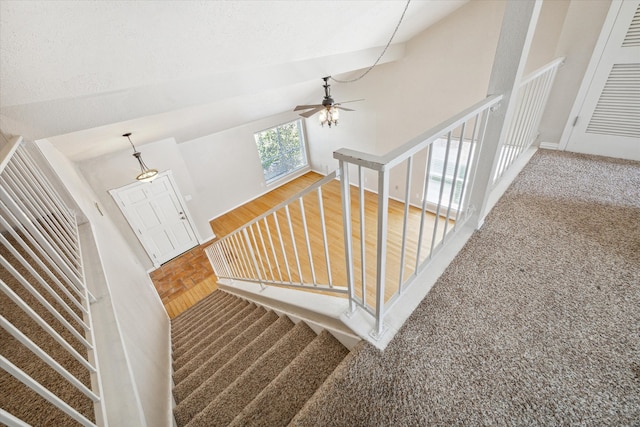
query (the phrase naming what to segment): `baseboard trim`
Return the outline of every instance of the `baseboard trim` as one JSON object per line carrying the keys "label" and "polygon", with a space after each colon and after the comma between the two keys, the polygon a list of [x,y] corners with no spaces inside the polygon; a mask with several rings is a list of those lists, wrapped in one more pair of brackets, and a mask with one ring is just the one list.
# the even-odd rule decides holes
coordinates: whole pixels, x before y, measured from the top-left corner
{"label": "baseboard trim", "polygon": [[267,286],[262,290],[258,284],[238,281],[223,280],[218,281],[219,289],[240,298],[247,300],[276,312],[279,316],[286,315],[295,323],[302,320],[306,323],[317,333],[323,330],[327,330],[350,350],[360,341],[359,337],[340,320],[342,314],[348,310],[348,300],[345,298],[319,294],[297,290]]}
{"label": "baseboard trim", "polygon": [[559,150],[559,143],[545,142],[540,142],[539,144],[539,148],[543,149],[554,150]]}

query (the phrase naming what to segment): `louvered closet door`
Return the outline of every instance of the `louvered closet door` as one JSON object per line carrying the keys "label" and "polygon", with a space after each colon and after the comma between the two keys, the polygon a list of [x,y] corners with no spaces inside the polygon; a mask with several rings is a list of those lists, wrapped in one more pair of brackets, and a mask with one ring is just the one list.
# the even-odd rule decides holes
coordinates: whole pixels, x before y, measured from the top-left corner
{"label": "louvered closet door", "polygon": [[614,157],[640,160],[640,0],[625,0],[621,2],[614,0],[611,8],[617,8],[616,20],[607,40],[604,52],[600,59],[575,126],[567,145],[567,150]]}

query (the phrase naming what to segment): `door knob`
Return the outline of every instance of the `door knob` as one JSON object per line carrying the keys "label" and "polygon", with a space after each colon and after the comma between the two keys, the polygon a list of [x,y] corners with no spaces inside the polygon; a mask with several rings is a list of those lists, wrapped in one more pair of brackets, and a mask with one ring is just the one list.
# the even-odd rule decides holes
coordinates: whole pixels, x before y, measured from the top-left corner
{"label": "door knob", "polygon": [[183,216],[181,216],[180,219],[184,220],[187,219]]}

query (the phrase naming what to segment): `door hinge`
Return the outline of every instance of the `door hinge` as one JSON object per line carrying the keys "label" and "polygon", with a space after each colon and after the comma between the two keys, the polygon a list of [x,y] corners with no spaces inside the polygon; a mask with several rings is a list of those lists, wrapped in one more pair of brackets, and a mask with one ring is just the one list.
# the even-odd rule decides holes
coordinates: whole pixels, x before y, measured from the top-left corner
{"label": "door hinge", "polygon": [[572,126],[575,127],[578,122],[579,116],[576,116],[573,122]]}

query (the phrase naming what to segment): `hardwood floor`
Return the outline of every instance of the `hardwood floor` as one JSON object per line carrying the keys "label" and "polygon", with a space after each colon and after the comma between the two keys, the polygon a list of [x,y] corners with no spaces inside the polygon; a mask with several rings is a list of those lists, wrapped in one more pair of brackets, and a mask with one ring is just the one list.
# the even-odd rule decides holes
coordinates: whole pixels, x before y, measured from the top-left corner
{"label": "hardwood floor", "polygon": [[[255,240],[253,250],[262,279],[278,282],[303,283],[346,287],[347,279],[340,183],[334,180],[322,186],[322,200],[329,256],[328,263],[325,255],[320,206],[317,192],[312,192],[303,197],[303,208],[298,202],[290,204],[288,213],[282,210],[253,225],[248,231],[250,238]],[[436,215],[426,212],[422,230],[420,224],[422,213],[420,209],[410,206],[407,213],[406,235],[404,231],[405,204],[391,199],[388,208],[388,226],[384,300],[390,299],[398,289],[402,265],[402,282],[406,281],[415,271],[417,258],[422,262],[430,255],[432,242],[438,243],[443,239],[445,219],[440,216],[435,234]],[[352,230],[352,245],[355,294],[361,296],[364,292],[366,302],[373,307],[376,293],[377,227],[378,223],[377,194],[364,192],[364,232],[361,237],[359,197],[358,190],[352,186],[351,192]],[[233,263],[237,251],[251,253],[244,245],[241,238],[226,249],[227,263]],[[245,224],[266,210],[249,210],[253,217],[238,218],[235,211],[229,215],[236,222]],[[234,267],[247,272],[252,267],[238,263]],[[224,229],[225,223],[212,225],[217,230]],[[303,231],[303,224],[307,224],[308,238]],[[454,222],[449,220],[447,232],[451,230]],[[403,235],[406,243],[403,255],[402,250]],[[273,206],[283,200],[274,201]],[[418,238],[422,231],[422,239]]]}
{"label": "hardwood floor", "polygon": [[[217,289],[217,279],[204,252],[204,248],[213,242],[207,242],[169,261],[149,274],[170,318],[175,317]],[[288,183],[213,220],[210,224],[215,234],[220,237],[224,236],[283,201],[320,179],[323,177],[315,172],[310,172]]]}
{"label": "hardwood floor", "polygon": [[[322,187],[322,201],[326,220],[327,244],[330,248],[329,269],[324,253],[324,243],[320,220],[320,210],[317,193],[313,191],[304,197],[304,217],[299,203],[291,204],[288,219],[285,212],[279,212],[276,217],[282,232],[277,234],[276,219],[272,216],[261,222],[260,229],[254,227],[254,234],[263,233],[265,254],[261,259],[261,267],[267,278],[300,281],[300,275],[309,284],[314,276],[317,284],[328,284],[330,279],[335,286],[345,286],[346,280],[342,210],[339,181],[332,181]],[[169,262],[150,274],[171,318],[176,316],[216,289],[216,278],[203,251],[212,241]],[[377,195],[365,191],[364,242],[365,257],[361,256],[361,245],[359,207],[359,196],[356,188],[352,188],[351,196],[354,269],[354,281],[357,296],[364,292],[369,305],[375,298],[376,267]],[[234,210],[211,221],[210,225],[218,238],[222,238],[322,178],[318,173],[310,172]],[[404,254],[402,274],[405,280],[414,272],[418,255],[422,262],[430,253],[432,240],[437,244],[443,237],[445,220],[440,216],[437,234],[433,232],[437,216],[426,212],[420,248],[418,244],[422,210],[410,206],[406,230],[406,249]],[[402,245],[405,204],[390,199],[388,227],[385,300],[390,298],[397,289],[401,271]],[[303,220],[307,223],[309,234],[309,247],[302,229]],[[295,257],[294,246],[301,261],[299,270]],[[447,226],[448,232],[453,228],[454,222],[450,221]],[[268,244],[267,228],[274,246]],[[309,261],[309,250],[314,268],[312,273]],[[276,260],[280,263],[281,269],[275,268]],[[290,217],[292,234],[289,229]]]}

